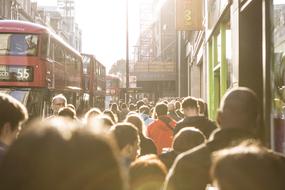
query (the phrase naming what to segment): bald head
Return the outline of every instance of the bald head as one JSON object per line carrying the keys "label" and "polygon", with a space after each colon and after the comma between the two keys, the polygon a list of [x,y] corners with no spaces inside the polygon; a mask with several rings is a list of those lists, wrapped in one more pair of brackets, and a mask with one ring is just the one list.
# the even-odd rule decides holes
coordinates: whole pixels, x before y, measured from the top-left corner
{"label": "bald head", "polygon": [[238,87],[230,90],[225,94],[221,102],[220,109],[218,115],[218,124],[219,122],[221,128],[245,128],[249,129],[252,127],[256,127],[256,123],[258,115],[258,102],[256,94],[250,89],[245,87]]}

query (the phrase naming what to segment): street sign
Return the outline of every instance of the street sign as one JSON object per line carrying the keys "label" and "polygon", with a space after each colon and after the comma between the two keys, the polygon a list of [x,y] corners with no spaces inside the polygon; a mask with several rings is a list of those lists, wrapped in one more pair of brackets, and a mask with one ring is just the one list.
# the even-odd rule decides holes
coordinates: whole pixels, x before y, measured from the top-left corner
{"label": "street sign", "polygon": [[176,0],[176,30],[184,31],[188,31],[190,30],[195,31],[202,30],[203,28],[203,12],[202,7],[203,1],[201,0]]}

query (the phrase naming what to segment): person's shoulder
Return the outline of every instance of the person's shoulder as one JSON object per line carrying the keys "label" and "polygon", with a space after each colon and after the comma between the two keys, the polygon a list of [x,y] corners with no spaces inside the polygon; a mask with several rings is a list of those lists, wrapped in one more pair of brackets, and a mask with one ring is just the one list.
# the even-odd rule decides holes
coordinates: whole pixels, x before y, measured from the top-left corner
{"label": "person's shoulder", "polygon": [[180,154],[177,158],[177,161],[178,159],[180,163],[194,164],[198,162],[202,162],[206,159],[210,159],[211,151],[208,149],[207,144],[203,144],[196,147],[185,152]]}

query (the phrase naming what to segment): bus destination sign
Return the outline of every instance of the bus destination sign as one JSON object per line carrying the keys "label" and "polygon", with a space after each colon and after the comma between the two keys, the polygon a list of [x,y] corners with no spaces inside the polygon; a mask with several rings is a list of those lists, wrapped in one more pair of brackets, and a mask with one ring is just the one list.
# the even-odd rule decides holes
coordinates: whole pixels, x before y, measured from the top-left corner
{"label": "bus destination sign", "polygon": [[34,78],[33,69],[34,68],[30,66],[26,66],[8,65],[0,65],[0,81],[5,82],[32,82]]}

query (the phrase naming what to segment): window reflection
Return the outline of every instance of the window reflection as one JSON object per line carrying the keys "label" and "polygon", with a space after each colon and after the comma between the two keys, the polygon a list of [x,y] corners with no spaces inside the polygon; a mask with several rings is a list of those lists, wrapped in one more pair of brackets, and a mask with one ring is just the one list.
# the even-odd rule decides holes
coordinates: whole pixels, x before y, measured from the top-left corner
{"label": "window reflection", "polygon": [[33,56],[37,55],[38,41],[38,37],[37,35],[27,34],[10,34],[4,33],[6,34],[0,34],[0,42],[1,40],[0,47],[0,55],[28,55]]}
{"label": "window reflection", "polygon": [[274,126],[274,147],[277,151],[281,152],[285,152],[285,4],[284,0],[273,0],[274,7],[274,14],[273,21],[274,19],[273,32],[273,42],[274,60],[272,63],[272,76],[274,80],[273,86],[272,101],[273,108]]}

